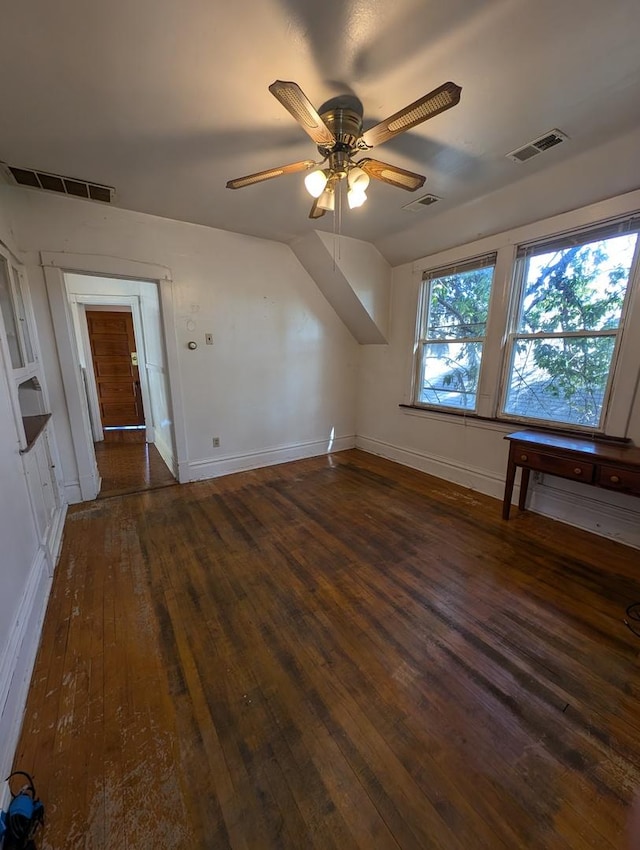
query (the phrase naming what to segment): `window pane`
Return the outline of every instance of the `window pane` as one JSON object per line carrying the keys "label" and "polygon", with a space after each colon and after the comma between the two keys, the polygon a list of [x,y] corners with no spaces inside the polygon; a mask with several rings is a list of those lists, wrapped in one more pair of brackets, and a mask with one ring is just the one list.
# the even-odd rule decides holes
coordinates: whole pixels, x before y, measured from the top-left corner
{"label": "window pane", "polygon": [[21,283],[18,270],[14,267],[12,269],[14,277],[15,289],[17,297],[17,317],[22,328],[22,333],[27,363],[33,363],[34,357],[29,328],[27,320],[24,302],[22,294]]}
{"label": "window pane", "polygon": [[18,338],[16,318],[13,305],[8,273],[8,268],[5,261],[0,258],[0,308],[4,322],[4,325],[13,369],[20,368],[24,366],[22,355]]}
{"label": "window pane", "polygon": [[581,337],[542,339],[515,339],[505,409],[506,414],[598,428],[615,344],[615,335],[598,337]]}
{"label": "window pane", "polygon": [[428,339],[474,338],[483,337],[485,333],[494,266],[481,268],[435,278],[430,281],[428,318],[426,331],[424,337]]}
{"label": "window pane", "polygon": [[524,297],[517,330],[522,333],[557,333],[587,330],[605,330],[618,328],[637,237],[637,232],[574,246],[524,259]]}
{"label": "window pane", "polygon": [[421,378],[417,402],[470,410],[475,410],[478,381],[482,352],[482,343],[443,342],[424,344],[421,367]]}

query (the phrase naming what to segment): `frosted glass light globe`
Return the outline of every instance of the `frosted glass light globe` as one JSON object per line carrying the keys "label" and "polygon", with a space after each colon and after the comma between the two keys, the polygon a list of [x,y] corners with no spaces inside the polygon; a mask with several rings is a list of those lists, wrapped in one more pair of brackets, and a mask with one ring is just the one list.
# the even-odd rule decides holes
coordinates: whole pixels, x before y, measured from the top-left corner
{"label": "frosted glass light globe", "polygon": [[306,176],[304,181],[307,190],[312,197],[317,198],[322,194],[326,186],[327,180],[327,176],[324,171],[319,169],[311,172]]}
{"label": "frosted glass light globe", "polygon": [[348,204],[350,209],[354,209],[363,205],[367,199],[367,196],[365,190],[354,187],[348,190],[347,196]]}

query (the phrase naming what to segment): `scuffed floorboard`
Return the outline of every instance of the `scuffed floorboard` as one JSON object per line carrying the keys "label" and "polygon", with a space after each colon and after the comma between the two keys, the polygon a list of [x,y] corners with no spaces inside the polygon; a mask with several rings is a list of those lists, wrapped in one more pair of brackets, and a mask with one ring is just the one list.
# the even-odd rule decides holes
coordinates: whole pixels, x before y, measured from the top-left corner
{"label": "scuffed floorboard", "polygon": [[46,850],[115,850],[225,848],[492,850],[496,849],[609,850],[621,847],[627,806],[640,780],[640,641],[622,623],[625,605],[640,599],[638,552],[529,513],[502,522],[499,502],[357,451],[77,506],[70,510],[15,765],[33,772],[48,815],[40,846]]}

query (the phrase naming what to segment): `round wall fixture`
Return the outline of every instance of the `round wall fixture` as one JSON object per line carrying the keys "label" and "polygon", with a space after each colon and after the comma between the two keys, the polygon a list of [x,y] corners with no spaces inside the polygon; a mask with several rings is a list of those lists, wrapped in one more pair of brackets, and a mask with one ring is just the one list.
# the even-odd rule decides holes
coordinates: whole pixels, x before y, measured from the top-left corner
{"label": "round wall fixture", "polygon": [[196,342],[194,341],[190,341],[187,343],[187,347],[191,350],[195,350],[198,347]]}

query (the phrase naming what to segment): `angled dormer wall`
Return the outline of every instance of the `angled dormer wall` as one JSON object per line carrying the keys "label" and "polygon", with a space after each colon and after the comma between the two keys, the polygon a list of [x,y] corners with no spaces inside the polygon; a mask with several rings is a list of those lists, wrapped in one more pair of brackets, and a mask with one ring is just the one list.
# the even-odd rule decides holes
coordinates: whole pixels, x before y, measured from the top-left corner
{"label": "angled dormer wall", "polygon": [[337,236],[319,231],[314,231],[290,244],[297,257],[358,343],[363,344],[384,344],[387,340],[390,302],[391,268],[376,248],[369,243],[343,236]]}

